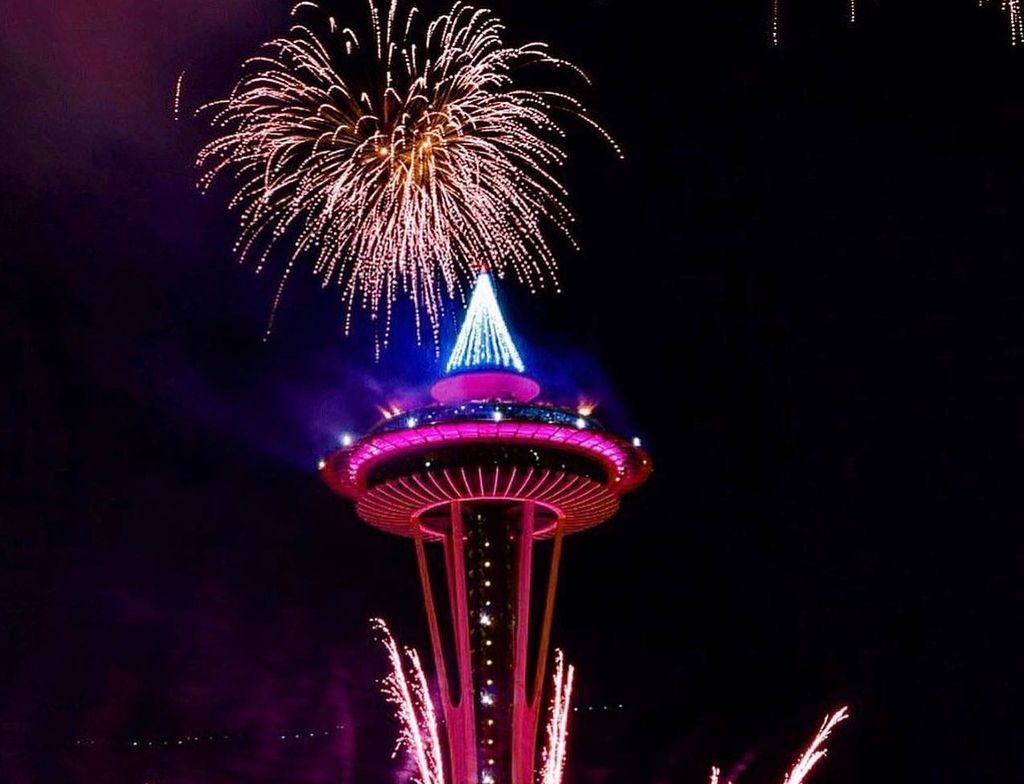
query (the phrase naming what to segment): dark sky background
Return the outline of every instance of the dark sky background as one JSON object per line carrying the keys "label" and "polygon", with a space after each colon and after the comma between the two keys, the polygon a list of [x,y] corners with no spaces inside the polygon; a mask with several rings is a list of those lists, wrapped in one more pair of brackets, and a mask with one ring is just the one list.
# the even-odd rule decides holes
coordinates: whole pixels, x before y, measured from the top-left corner
{"label": "dark sky background", "polygon": [[[623,163],[587,133],[574,136],[568,178],[582,252],[562,248],[564,294],[532,296],[505,284],[506,312],[548,384],[597,396],[606,423],[645,436],[658,470],[612,523],[569,541],[555,635],[579,669],[580,687],[569,783],[697,784],[715,762],[747,784],[775,783],[827,710],[848,702],[854,717],[838,734],[815,781],[1006,782],[1024,778],[1024,739],[1019,735],[1022,373],[1024,369],[1024,51],[1012,50],[1004,16],[973,1],[860,0],[860,22],[851,30],[842,0],[783,0],[783,47],[767,47],[767,2],[679,2],[666,17],[659,4],[601,0],[495,2],[518,41],[539,36],[588,69],[596,84],[583,95],[627,151]],[[377,403],[405,395],[436,372],[433,354],[402,328],[379,365],[365,320],[346,339],[339,300],[299,274],[288,290],[272,340],[261,341],[276,278],[235,264],[225,190],[197,194],[192,159],[209,130],[171,112],[174,81],[184,67],[186,109],[223,94],[242,59],[288,23],[285,0],[180,0],[170,3],[7,0],[0,9],[0,345],[4,358],[0,539],[0,781],[16,784],[296,784],[401,782],[401,761],[389,759],[394,724],[374,685],[385,664],[367,619],[385,615],[406,642],[425,643],[411,548],[364,525],[318,481],[313,464],[343,431],[369,427]],[[341,3],[362,20],[362,2]]]}

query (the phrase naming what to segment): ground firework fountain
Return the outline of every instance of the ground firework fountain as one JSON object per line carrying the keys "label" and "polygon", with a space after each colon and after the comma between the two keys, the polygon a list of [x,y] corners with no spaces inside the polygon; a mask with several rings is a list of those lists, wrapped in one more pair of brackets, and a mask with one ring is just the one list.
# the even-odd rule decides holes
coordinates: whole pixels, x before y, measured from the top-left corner
{"label": "ground firework fountain", "polygon": [[[335,491],[354,500],[360,517],[383,530],[412,539],[415,548],[438,680],[450,779],[453,784],[557,784],[562,774],[573,673],[558,654],[552,695],[546,700],[545,689],[555,592],[564,537],[604,522],[616,512],[621,497],[643,483],[651,471],[650,459],[637,438],[628,440],[608,432],[592,417],[540,401],[540,384],[525,374],[521,359],[502,317],[488,273],[479,278],[446,373],[430,390],[435,404],[387,419],[364,437],[330,455],[322,462],[321,475]],[[405,732],[416,735],[407,746],[429,763],[430,727],[422,720],[433,708],[417,694],[418,660],[408,678],[402,675],[398,650],[390,643],[393,673],[387,691],[399,708]],[[537,597],[532,590],[540,547],[549,542],[547,570]],[[542,707],[550,703],[544,754],[537,753]],[[532,610],[540,608],[536,623],[531,623]]]}

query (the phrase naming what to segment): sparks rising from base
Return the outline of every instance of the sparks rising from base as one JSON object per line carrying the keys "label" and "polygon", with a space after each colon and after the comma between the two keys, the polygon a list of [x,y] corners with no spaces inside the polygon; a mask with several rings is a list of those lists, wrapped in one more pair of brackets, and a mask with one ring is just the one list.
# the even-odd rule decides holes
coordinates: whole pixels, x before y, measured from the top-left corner
{"label": "sparks rising from base", "polygon": [[388,655],[391,671],[382,683],[382,691],[389,703],[396,707],[396,715],[401,727],[395,751],[403,747],[415,762],[420,784],[445,784],[444,771],[436,714],[425,675],[417,651],[407,648],[405,652],[411,668],[411,674],[407,676],[401,653],[389,629],[383,620],[374,618],[373,626],[379,633]]}
{"label": "sparks rising from base", "polygon": [[[386,623],[380,619],[374,619],[371,624],[380,635],[389,659],[390,673],[382,680],[382,691],[388,702],[395,706],[400,728],[395,750],[405,749],[415,764],[420,784],[445,784],[444,768],[437,717],[419,655],[414,649],[407,648],[404,652],[409,664],[409,675],[398,646]],[[567,755],[568,725],[575,671],[573,666],[566,664],[561,650],[555,650],[556,660],[545,745],[537,778],[538,784],[561,784]],[[493,779],[486,771],[482,780]]]}
{"label": "sparks rising from base", "polygon": [[[418,653],[409,647],[404,652],[410,668],[408,673],[400,650],[386,623],[379,618],[371,622],[380,635],[389,659],[390,673],[382,680],[382,692],[389,703],[395,706],[397,718],[401,727],[395,750],[405,749],[416,766],[419,784],[445,784],[444,764],[437,717],[426,677]],[[575,674],[574,666],[566,664],[561,650],[556,650],[553,689],[540,768],[537,772],[537,784],[562,784],[567,754],[568,725]],[[783,779],[782,784],[804,784],[815,765],[827,755],[827,749],[823,747],[834,729],[850,716],[846,706],[826,715],[817,733]],[[709,784],[720,784],[721,769],[716,766],[711,769]],[[486,770],[482,780],[494,782],[493,776]]]}
{"label": "sparks rising from base", "polygon": [[[1024,0],[999,0],[1000,9],[1007,14],[1010,30],[1010,37],[1011,45],[1016,46],[1024,43]],[[772,46],[778,46],[780,42],[780,36],[781,0],[771,0],[770,19],[770,42]],[[857,0],[849,0],[848,14],[850,23],[854,25],[857,21]],[[989,0],[978,0],[978,7],[988,6]]]}
{"label": "sparks rising from base", "polygon": [[509,270],[532,290],[555,280],[555,260],[545,234],[552,228],[570,238],[571,216],[556,172],[566,159],[559,116],[573,115],[605,135],[575,98],[563,92],[517,88],[513,75],[533,65],[582,73],[568,62],[553,57],[542,42],[509,48],[502,40],[504,25],[492,12],[458,3],[429,24],[421,24],[415,8],[402,12],[395,0],[386,9],[369,0],[370,31],[348,28],[314,2],[299,2],[291,12],[297,19],[288,36],[273,40],[244,64],[244,74],[228,98],[208,105],[221,136],[204,146],[198,156],[203,191],[224,172],[233,175],[236,190],[230,206],[240,212],[239,256],[258,254],[257,270],[265,266],[271,246],[284,238],[294,243],[274,305],[276,310],[284,284],[299,258],[309,257],[322,285],[339,284],[346,306],[346,332],[357,305],[384,321],[381,333],[386,343],[395,298],[404,292],[413,302],[418,331],[424,313],[436,340],[445,298],[460,298],[482,265],[501,275]]}
{"label": "sparks rising from base", "polygon": [[566,757],[568,732],[568,718],[570,710],[575,668],[571,665],[565,666],[563,652],[556,649],[556,662],[554,676],[554,691],[549,711],[546,743],[543,750],[541,768],[538,778],[539,784],[561,784],[563,776]]}
{"label": "sparks rising from base", "polygon": [[[848,709],[844,706],[831,715],[827,713],[818,732],[784,778],[782,784],[803,784],[816,764],[827,755],[827,751],[823,745],[837,725],[849,718]],[[709,784],[720,784],[720,769],[716,766],[711,769]],[[727,784],[734,784],[731,780]]]}
{"label": "sparks rising from base", "polygon": [[[1004,12],[1007,14],[1010,26],[1011,41],[1014,46],[1024,43],[1024,13],[1022,13],[1022,4],[1021,0],[1001,0],[1001,6]],[[980,4],[984,4],[984,0]]]}
{"label": "sparks rising from base", "polygon": [[826,715],[818,732],[784,779],[783,784],[802,784],[813,768],[827,753],[827,749],[821,748],[836,726],[848,718],[848,709],[844,706],[831,715]]}

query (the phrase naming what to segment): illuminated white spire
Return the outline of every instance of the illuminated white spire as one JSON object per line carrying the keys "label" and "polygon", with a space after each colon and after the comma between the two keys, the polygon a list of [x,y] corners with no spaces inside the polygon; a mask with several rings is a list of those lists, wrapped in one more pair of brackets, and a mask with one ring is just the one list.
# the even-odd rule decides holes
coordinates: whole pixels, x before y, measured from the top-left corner
{"label": "illuminated white spire", "polygon": [[524,371],[524,365],[505,322],[496,297],[490,273],[484,270],[477,278],[460,332],[446,366],[446,373],[483,369],[498,369]]}

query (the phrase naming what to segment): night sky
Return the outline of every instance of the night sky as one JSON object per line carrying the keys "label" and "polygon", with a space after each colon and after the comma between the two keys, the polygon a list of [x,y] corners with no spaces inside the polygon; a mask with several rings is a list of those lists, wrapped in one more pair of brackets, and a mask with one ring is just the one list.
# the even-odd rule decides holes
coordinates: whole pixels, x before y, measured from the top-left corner
{"label": "night sky", "polygon": [[[665,19],[655,4],[605,0],[496,1],[515,41],[539,37],[589,70],[595,86],[580,92],[627,152],[621,162],[590,133],[574,132],[567,172],[581,251],[559,245],[564,293],[533,296],[509,282],[500,291],[528,362],[556,393],[584,392],[602,402],[596,416],[651,448],[657,471],[611,523],[568,541],[554,638],[579,669],[580,688],[568,779],[571,784],[700,784],[714,762],[745,784],[775,784],[828,709],[846,703],[852,710],[814,782],[1005,782],[1024,779],[1020,715],[1020,546],[1024,338],[1024,48],[1011,48],[1005,16],[972,0],[861,0],[857,27],[849,28],[844,0],[783,0],[782,47],[767,46],[768,2],[683,2]],[[198,195],[193,157],[210,132],[190,111],[227,90],[242,59],[287,25],[288,0],[177,0],[172,3],[7,0],[0,9],[0,344],[6,370],[0,392],[0,781],[16,784],[371,784],[406,780],[390,754],[395,725],[374,684],[386,665],[367,621],[382,614],[407,643],[427,643],[411,547],[363,524],[317,480],[315,462],[344,432],[369,428],[378,403],[402,399],[439,371],[430,345],[417,347],[406,317],[379,364],[365,318],[345,337],[339,298],[304,274],[293,277],[270,342],[261,341],[283,256],[262,277],[235,262],[226,188]],[[183,119],[172,114],[174,80],[186,68]],[[362,23],[361,1],[338,2]]]}

